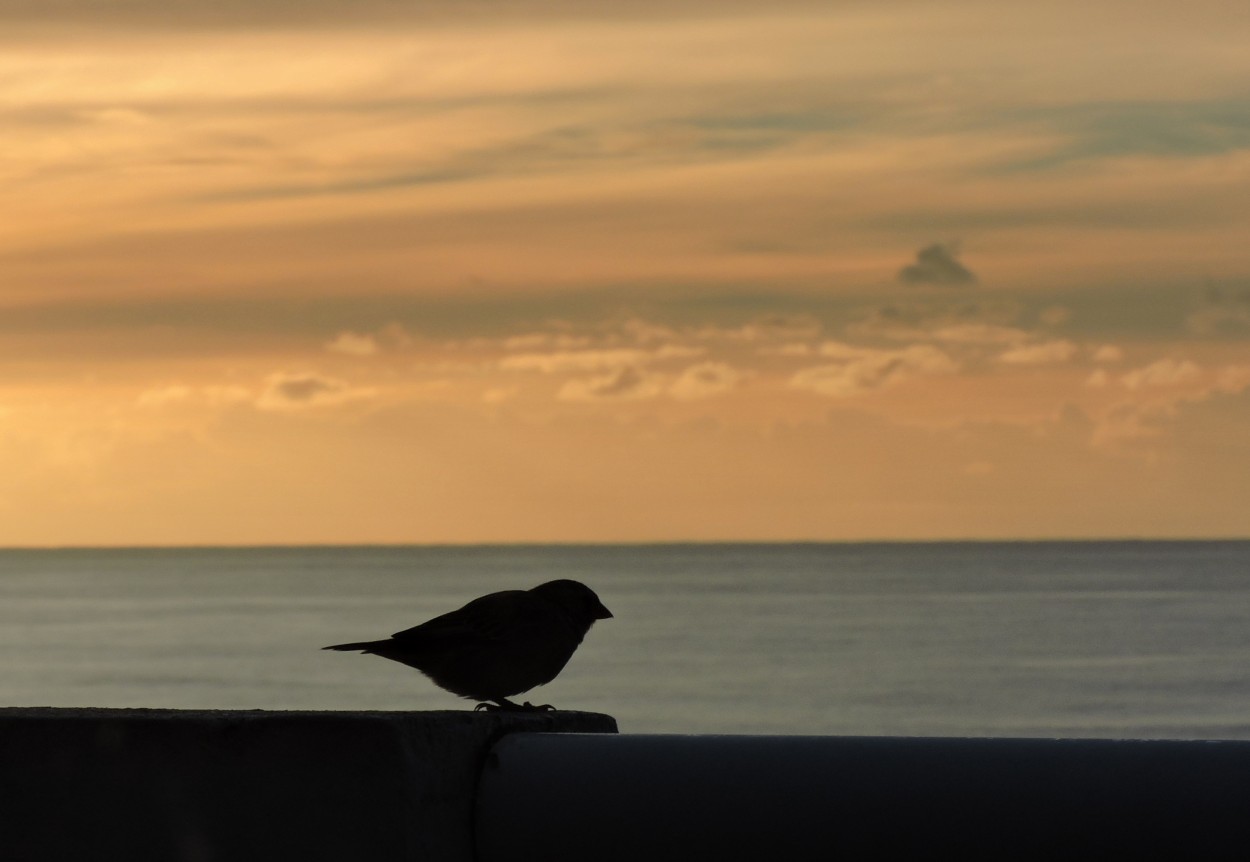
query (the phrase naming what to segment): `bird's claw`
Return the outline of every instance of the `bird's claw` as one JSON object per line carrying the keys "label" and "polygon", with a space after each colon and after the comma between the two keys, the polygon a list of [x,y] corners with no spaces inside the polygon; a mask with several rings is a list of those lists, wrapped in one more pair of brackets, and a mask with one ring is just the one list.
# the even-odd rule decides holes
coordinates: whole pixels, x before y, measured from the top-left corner
{"label": "bird's claw", "polygon": [[556,711],[555,706],[548,704],[534,705],[527,701],[522,704],[518,704],[501,698],[498,702],[486,702],[478,703],[474,708],[475,712],[481,711],[494,712],[506,711],[525,712],[545,712]]}

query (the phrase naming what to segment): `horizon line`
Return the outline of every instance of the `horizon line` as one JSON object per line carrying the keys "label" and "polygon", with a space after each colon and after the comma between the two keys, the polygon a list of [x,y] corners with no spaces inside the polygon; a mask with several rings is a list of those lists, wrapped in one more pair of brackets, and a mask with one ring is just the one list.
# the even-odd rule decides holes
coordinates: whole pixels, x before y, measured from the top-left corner
{"label": "horizon line", "polygon": [[462,542],[330,542],[214,543],[90,544],[52,544],[0,545],[0,552],[15,551],[142,551],[277,550],[318,549],[332,550],[371,549],[563,548],[638,548],[735,546],[750,547],[783,546],[941,545],[1076,544],[1113,544],[1250,543],[1250,536],[1151,536],[1113,535],[1100,537],[1032,537],[1010,538],[983,537],[921,538],[797,539],[712,539],[577,541],[563,540],[533,540]]}

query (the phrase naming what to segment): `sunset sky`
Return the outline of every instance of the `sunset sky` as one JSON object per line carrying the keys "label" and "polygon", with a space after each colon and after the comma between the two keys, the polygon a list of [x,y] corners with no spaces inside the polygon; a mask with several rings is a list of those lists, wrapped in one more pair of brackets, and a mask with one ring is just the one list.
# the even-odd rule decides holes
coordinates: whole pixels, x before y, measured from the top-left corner
{"label": "sunset sky", "polygon": [[751,2],[495,0],[0,0],[0,545],[72,545],[1250,536],[1250,5],[1241,0]]}

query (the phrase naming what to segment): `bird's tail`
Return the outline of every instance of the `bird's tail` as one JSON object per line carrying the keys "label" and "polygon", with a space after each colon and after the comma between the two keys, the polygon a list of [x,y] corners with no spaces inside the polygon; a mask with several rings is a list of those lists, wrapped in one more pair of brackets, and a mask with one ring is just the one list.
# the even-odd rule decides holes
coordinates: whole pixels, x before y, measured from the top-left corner
{"label": "bird's tail", "polygon": [[362,651],[367,652],[371,651],[378,646],[382,642],[375,641],[371,642],[363,642],[347,643],[327,646],[322,648],[324,650],[347,651]]}

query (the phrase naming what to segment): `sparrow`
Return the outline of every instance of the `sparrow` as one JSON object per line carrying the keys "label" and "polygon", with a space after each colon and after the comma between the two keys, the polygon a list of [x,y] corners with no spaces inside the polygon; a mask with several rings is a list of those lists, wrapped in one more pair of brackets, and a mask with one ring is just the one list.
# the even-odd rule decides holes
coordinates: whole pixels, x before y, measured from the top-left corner
{"label": "sparrow", "polygon": [[613,616],[591,589],[578,581],[563,579],[545,583],[528,590],[508,590],[485,595],[455,610],[381,640],[330,645],[322,649],[378,655],[418,669],[440,687],[458,696],[479,701],[475,709],[550,710],[550,705],[517,704],[507,699],[553,680],[565,666],[595,621]]}

